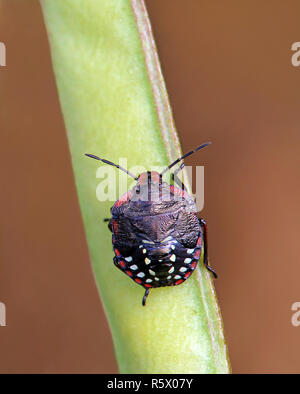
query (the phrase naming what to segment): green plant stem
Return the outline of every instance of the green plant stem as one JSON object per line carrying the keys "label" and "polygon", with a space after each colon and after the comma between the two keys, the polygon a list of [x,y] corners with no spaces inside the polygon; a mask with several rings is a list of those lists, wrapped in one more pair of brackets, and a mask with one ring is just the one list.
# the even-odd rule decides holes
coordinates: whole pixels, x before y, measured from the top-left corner
{"label": "green plant stem", "polygon": [[[96,198],[97,186],[101,180],[96,178],[97,162],[85,157],[83,153],[92,153],[116,162],[121,158],[127,158],[127,168],[137,173],[132,167],[141,166],[147,170],[154,165],[165,166],[180,155],[180,149],[152,35],[150,25],[143,0],[43,0],[42,6],[49,37],[55,75],[69,142],[75,178],[92,265],[111,329],[120,373],[229,373],[230,369],[223,333],[222,322],[211,277],[200,262],[200,266],[188,281],[179,286],[155,289],[151,291],[146,307],[142,307],[141,302],[144,290],[114,267],[110,233],[102,219],[110,216],[111,201],[101,202]],[[126,175],[115,171],[114,175],[124,181]]]}

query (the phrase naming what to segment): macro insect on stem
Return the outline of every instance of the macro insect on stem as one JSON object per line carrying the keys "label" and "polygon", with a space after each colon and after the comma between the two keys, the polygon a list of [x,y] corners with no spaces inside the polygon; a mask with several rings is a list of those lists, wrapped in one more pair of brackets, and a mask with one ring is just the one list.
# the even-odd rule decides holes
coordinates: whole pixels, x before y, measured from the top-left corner
{"label": "macro insect on stem", "polygon": [[160,173],[153,171],[148,171],[136,176],[125,169],[114,163],[91,154],[85,155],[113,166],[126,173],[137,181],[136,185],[115,202],[111,210],[112,217],[109,221],[108,226],[112,233],[112,242],[115,255],[113,260],[115,265],[138,284],[145,288],[145,293],[141,304],[145,305],[151,288],[179,285],[189,278],[195,269],[203,252],[203,260],[206,267],[217,278],[215,271],[208,265],[207,244],[207,228],[205,220],[198,217],[194,198],[186,192],[183,184],[178,180],[177,175],[184,167],[184,162],[172,175],[173,182],[177,183],[180,187],[163,182],[162,177],[169,170],[187,157],[210,144],[208,141],[177,159]]}

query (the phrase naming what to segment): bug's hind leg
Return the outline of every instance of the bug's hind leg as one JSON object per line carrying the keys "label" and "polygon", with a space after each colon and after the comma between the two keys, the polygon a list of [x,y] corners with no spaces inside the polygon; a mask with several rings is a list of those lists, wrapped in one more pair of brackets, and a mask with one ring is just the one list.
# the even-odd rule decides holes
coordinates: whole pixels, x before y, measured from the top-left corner
{"label": "bug's hind leg", "polygon": [[213,274],[216,279],[217,277],[217,275],[215,271],[209,266],[208,261],[208,250],[207,233],[207,226],[206,222],[203,218],[199,218],[199,222],[202,230],[203,235],[203,239],[204,257],[204,264],[208,271],[209,271]]}
{"label": "bug's hind leg", "polygon": [[142,300],[142,305],[145,306],[146,304],[146,300],[149,294],[150,290],[149,288],[145,290],[145,293]]}
{"label": "bug's hind leg", "polygon": [[172,174],[172,181],[178,185],[182,190],[185,190],[185,186],[184,185],[178,177],[177,175],[179,171],[181,171],[184,167],[184,163],[182,163],[178,169],[173,173]]}

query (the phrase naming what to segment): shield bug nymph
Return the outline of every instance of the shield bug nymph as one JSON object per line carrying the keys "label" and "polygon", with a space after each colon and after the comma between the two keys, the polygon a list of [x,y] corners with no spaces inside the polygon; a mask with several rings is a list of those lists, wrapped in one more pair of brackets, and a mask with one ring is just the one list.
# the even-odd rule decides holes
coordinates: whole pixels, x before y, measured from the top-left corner
{"label": "shield bug nymph", "polygon": [[111,209],[111,216],[108,226],[112,233],[112,242],[115,255],[113,260],[116,267],[122,271],[138,284],[145,288],[145,293],[142,302],[145,306],[147,297],[151,288],[179,285],[189,278],[195,269],[202,254],[205,267],[217,277],[213,269],[208,265],[207,246],[207,228],[205,220],[198,217],[194,198],[185,191],[185,187],[179,180],[176,174],[184,168],[184,162],[179,167],[172,175],[174,186],[162,181],[163,175],[173,167],[187,157],[208,145],[208,142],[189,152],[176,160],[160,173],[153,171],[148,171],[136,176],[118,165],[94,155],[86,154],[86,156],[99,160],[105,163],[116,167],[126,173],[137,181],[136,185],[115,202]]}

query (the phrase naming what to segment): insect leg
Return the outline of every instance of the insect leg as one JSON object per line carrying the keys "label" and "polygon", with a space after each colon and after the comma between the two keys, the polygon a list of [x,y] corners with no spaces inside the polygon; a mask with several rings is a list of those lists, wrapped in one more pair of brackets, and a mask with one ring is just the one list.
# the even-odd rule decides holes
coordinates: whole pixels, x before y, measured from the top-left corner
{"label": "insect leg", "polygon": [[209,266],[208,261],[208,251],[207,232],[207,226],[206,222],[203,218],[199,218],[199,222],[202,230],[203,235],[203,239],[204,257],[204,264],[207,269],[213,274],[216,279],[217,277],[217,275],[215,271]]}
{"label": "insect leg", "polygon": [[108,227],[111,232],[112,232],[112,219],[110,218],[105,218],[104,217],[103,222],[108,222]]}
{"label": "insect leg", "polygon": [[145,293],[143,297],[142,304],[144,307],[146,304],[146,300],[149,294],[150,290],[149,288],[145,290]]}
{"label": "insect leg", "polygon": [[178,169],[173,173],[172,174],[172,178],[173,182],[174,182],[183,190],[185,190],[185,186],[184,185],[178,177],[177,175],[179,171],[181,171],[184,167],[184,163],[182,163]]}

